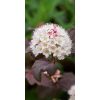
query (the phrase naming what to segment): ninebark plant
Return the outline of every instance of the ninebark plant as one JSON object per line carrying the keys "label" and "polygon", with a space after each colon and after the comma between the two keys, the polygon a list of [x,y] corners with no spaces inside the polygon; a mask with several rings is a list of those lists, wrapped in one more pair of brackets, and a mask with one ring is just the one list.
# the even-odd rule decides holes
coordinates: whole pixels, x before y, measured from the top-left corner
{"label": "ninebark plant", "polygon": [[33,67],[27,68],[25,74],[26,72],[26,78],[29,84],[32,85],[38,84],[36,85],[41,86],[51,88],[68,92],[68,91],[75,83],[75,77],[73,73],[71,72],[65,72],[61,69],[63,69],[63,65],[60,62],[60,60],[63,60],[74,52],[74,38],[73,31],[69,32],[69,33],[61,27],[59,25],[53,24],[44,24],[46,25],[42,25],[34,30],[33,33],[32,39],[29,43],[29,45],[30,46],[26,47],[26,54],[29,53],[33,54],[31,55],[32,59],[34,59],[32,66]]}

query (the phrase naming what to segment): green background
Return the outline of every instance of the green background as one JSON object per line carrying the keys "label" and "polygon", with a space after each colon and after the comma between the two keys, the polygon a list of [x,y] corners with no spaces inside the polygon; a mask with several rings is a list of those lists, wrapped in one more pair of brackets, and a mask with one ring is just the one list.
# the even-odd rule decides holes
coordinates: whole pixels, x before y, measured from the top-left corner
{"label": "green background", "polygon": [[54,23],[58,24],[65,28],[66,29],[70,29],[74,27],[75,19],[75,12],[74,5],[75,7],[74,0],[26,0],[25,3],[25,22],[26,38],[29,39],[30,39],[32,33],[32,29],[42,24],[51,22]]}

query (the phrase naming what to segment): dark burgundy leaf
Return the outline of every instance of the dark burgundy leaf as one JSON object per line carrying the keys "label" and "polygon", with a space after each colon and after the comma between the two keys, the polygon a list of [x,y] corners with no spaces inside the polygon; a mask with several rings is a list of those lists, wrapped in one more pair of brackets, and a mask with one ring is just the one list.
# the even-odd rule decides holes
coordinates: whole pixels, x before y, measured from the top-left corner
{"label": "dark burgundy leaf", "polygon": [[25,47],[26,49],[29,45],[29,43],[30,41],[26,39],[25,42]]}
{"label": "dark burgundy leaf", "polygon": [[57,64],[51,63],[49,64],[48,64],[46,69],[45,69],[48,73],[50,76],[55,74],[56,70],[58,69],[56,65]]}
{"label": "dark burgundy leaf", "polygon": [[35,60],[35,58],[32,53],[31,51],[30,53],[29,43],[30,41],[26,39],[25,42],[25,68],[31,68],[31,67],[33,64]]}
{"label": "dark burgundy leaf", "polygon": [[37,84],[45,87],[53,88],[53,89],[57,88],[55,89],[60,89],[64,91],[68,91],[73,84],[75,84],[75,76],[71,73],[64,73],[61,78],[62,79],[59,79],[57,83],[53,83],[51,79],[50,79],[46,76],[42,74],[41,80],[40,84]]}
{"label": "dark burgundy leaf", "polygon": [[54,84],[51,79],[43,74],[42,73],[41,81],[40,85],[45,87],[54,88],[55,87]]}
{"label": "dark burgundy leaf", "polygon": [[42,70],[45,70],[49,62],[41,60],[36,60],[32,67],[32,71],[34,76],[36,80],[41,81],[41,74]]}
{"label": "dark burgundy leaf", "polygon": [[[61,91],[55,88],[51,88],[40,86],[37,88],[37,92],[38,94],[39,100],[48,100],[48,97],[54,98],[61,93],[58,93]],[[51,100],[51,99],[50,98],[50,100]]]}
{"label": "dark burgundy leaf", "polygon": [[51,81],[47,76],[42,73],[41,74],[41,81],[37,81],[34,77],[33,72],[32,74],[32,70],[27,70],[25,74],[27,74],[25,76],[29,84],[32,85],[36,84],[40,86],[48,87],[53,88],[54,86],[53,81],[52,83],[52,79]]}
{"label": "dark burgundy leaf", "polygon": [[27,70],[25,74],[25,76],[27,80],[30,85],[34,85],[36,82],[36,81],[31,71],[32,70]]}
{"label": "dark burgundy leaf", "polygon": [[31,52],[31,50],[29,46],[25,49],[25,53]]}
{"label": "dark burgundy leaf", "polygon": [[25,40],[25,53],[31,52],[30,45],[30,41],[29,40]]}
{"label": "dark burgundy leaf", "polygon": [[36,60],[32,67],[32,69],[34,76],[36,79],[36,80],[41,81],[41,72],[47,71],[49,75],[53,75],[56,71],[57,67],[55,66],[56,65],[46,60],[44,60],[40,59],[42,60]]}
{"label": "dark burgundy leaf", "polygon": [[75,53],[75,29],[73,28],[69,30],[68,31],[69,34],[73,44],[72,49],[72,53]]}
{"label": "dark burgundy leaf", "polygon": [[25,55],[25,68],[31,68],[35,60],[35,58],[32,54],[31,52],[27,53]]}
{"label": "dark burgundy leaf", "polygon": [[62,75],[62,77],[58,82],[57,84],[60,86],[58,87],[65,91],[69,90],[71,86],[75,84],[75,77],[73,73],[65,73]]}
{"label": "dark burgundy leaf", "polygon": [[30,85],[32,85],[36,84],[40,86],[47,87],[53,89],[59,89],[64,91],[68,91],[69,90],[71,86],[75,84],[75,78],[73,74],[71,73],[64,73],[61,78],[62,79],[59,79],[57,83],[53,83],[50,77],[48,77],[42,73],[41,74],[41,81],[37,81],[34,77],[34,76],[31,70],[27,70],[29,71],[26,71],[26,78]]}

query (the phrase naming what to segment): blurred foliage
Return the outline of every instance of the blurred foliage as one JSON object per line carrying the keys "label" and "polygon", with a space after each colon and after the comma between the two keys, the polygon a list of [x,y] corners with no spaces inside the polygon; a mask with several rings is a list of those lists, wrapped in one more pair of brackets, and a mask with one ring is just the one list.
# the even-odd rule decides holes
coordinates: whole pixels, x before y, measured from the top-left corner
{"label": "blurred foliage", "polygon": [[37,97],[36,89],[32,87],[31,89],[26,89],[25,94],[25,100],[38,100],[38,95]]}
{"label": "blurred foliage", "polygon": [[[25,38],[30,40],[31,39],[32,31],[34,28],[42,24],[47,23],[55,23],[62,26],[63,27],[67,30],[67,29],[71,29],[74,28],[75,22],[75,5],[74,0],[25,0]],[[37,89],[32,87],[33,88],[29,88],[28,86],[26,86],[25,97],[26,100],[41,100],[39,99],[38,98]],[[75,61],[74,57],[68,57],[63,61],[61,61],[63,65],[68,66],[66,67],[64,67],[64,71],[66,70],[70,72],[73,69],[74,72],[74,61]],[[52,98],[45,99],[48,100],[67,100],[67,98],[66,94],[62,93],[64,94],[58,95],[57,97],[50,99]],[[27,62],[28,64],[28,65],[32,63],[32,61],[31,62]],[[71,67],[68,67],[69,65]],[[34,59],[30,59],[32,60]]]}
{"label": "blurred foliage", "polygon": [[73,13],[75,13],[74,4],[74,0],[26,0],[25,5],[25,22],[26,22],[25,26],[26,34],[26,38],[30,39],[31,35],[32,32],[29,31],[30,29],[35,28],[35,27],[44,23],[47,23],[52,22],[58,24],[67,29],[70,29],[74,27],[75,14]]}

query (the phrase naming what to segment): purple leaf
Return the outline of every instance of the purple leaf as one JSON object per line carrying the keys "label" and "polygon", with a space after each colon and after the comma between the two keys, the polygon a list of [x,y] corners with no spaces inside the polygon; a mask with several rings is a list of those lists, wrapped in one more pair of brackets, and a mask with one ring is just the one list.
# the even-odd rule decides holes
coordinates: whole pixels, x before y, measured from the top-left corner
{"label": "purple leaf", "polygon": [[47,76],[42,73],[41,76],[41,82],[36,80],[34,77],[33,73],[32,75],[32,70],[28,70],[27,69],[26,74],[25,76],[29,84],[32,85],[36,84],[40,86],[49,87],[53,88],[54,87],[53,83]]}
{"label": "purple leaf", "polygon": [[29,40],[25,39],[25,47],[26,49],[29,45],[30,40],[29,42]]}
{"label": "purple leaf", "polygon": [[64,73],[62,76],[62,77],[58,82],[60,88],[65,91],[69,90],[72,85],[75,84],[75,77],[73,73]]}
{"label": "purple leaf", "polygon": [[37,60],[36,60],[32,67],[32,71],[34,76],[36,80],[41,81],[41,72],[46,69],[46,68],[48,64],[48,62],[47,61]]}
{"label": "purple leaf", "polygon": [[27,70],[25,74],[25,76],[27,80],[30,85],[34,85],[36,82],[36,81],[31,71],[32,70]]}
{"label": "purple leaf", "polygon": [[45,71],[47,71],[49,75],[50,75],[54,74],[57,68],[56,68],[55,64],[52,63],[46,60],[39,59],[41,60],[36,60],[32,67],[32,71],[34,76],[37,81],[41,81],[41,73]]}
{"label": "purple leaf", "polygon": [[27,40],[25,40],[25,53],[31,52],[30,45],[29,43],[31,42]]}
{"label": "purple leaf", "polygon": [[72,49],[72,53],[75,53],[75,29],[73,28],[69,30],[68,31],[69,34],[73,44]]}
{"label": "purple leaf", "polygon": [[41,80],[41,84],[40,85],[45,87],[54,88],[54,85],[51,79],[43,74],[42,75]]}
{"label": "purple leaf", "polygon": [[49,64],[48,64],[45,70],[47,71],[50,76],[54,75],[57,69],[58,69],[56,65],[57,64],[51,63]]}
{"label": "purple leaf", "polygon": [[31,52],[31,50],[29,46],[25,49],[25,53]]}
{"label": "purple leaf", "polygon": [[35,60],[35,58],[32,54],[31,52],[27,53],[25,55],[25,68],[31,68]]}
{"label": "purple leaf", "polygon": [[47,87],[53,89],[59,89],[64,91],[68,91],[73,84],[75,84],[75,78],[73,74],[71,73],[64,73],[61,78],[62,79],[59,79],[57,83],[53,83],[50,77],[47,76],[42,73],[41,74],[41,81],[37,81],[34,77],[33,73],[32,75],[32,70],[28,70],[27,72],[26,70],[26,78],[30,85],[32,85],[36,84],[40,86]]}

